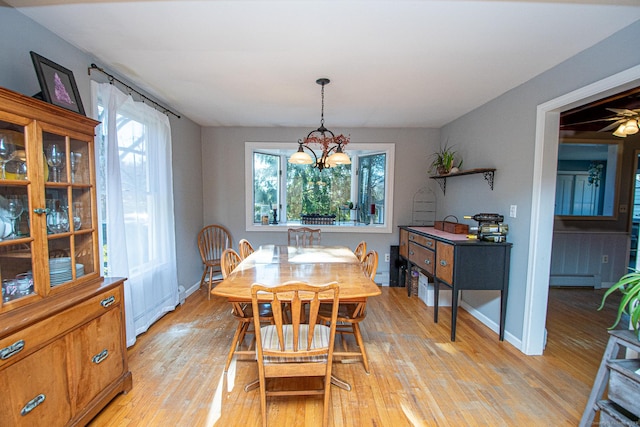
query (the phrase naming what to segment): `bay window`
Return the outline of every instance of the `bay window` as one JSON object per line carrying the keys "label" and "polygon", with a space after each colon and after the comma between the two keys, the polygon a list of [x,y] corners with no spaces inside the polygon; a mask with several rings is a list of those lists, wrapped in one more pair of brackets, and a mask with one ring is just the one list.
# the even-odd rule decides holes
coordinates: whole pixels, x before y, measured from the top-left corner
{"label": "bay window", "polygon": [[269,231],[284,227],[306,225],[315,228],[321,228],[326,232],[391,232],[393,198],[394,154],[396,145],[387,143],[369,144],[351,143],[345,150],[353,162],[349,165],[338,165],[320,170],[307,165],[290,164],[287,160],[296,149],[296,145],[291,143],[268,143],[246,142],[245,147],[246,231]]}

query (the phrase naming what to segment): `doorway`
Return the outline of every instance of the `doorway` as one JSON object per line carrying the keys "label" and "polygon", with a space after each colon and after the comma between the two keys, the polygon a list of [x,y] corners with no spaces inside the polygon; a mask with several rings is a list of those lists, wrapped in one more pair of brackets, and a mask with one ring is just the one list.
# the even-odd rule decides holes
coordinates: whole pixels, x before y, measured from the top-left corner
{"label": "doorway", "polygon": [[529,355],[539,355],[543,353],[545,338],[545,330],[549,291],[549,273],[551,249],[555,199],[554,192],[546,189],[554,188],[557,169],[559,116],[561,112],[640,85],[640,65],[627,70],[537,106],[537,114],[532,191],[532,209],[529,244],[529,252],[526,291],[526,298],[522,342],[522,351]]}

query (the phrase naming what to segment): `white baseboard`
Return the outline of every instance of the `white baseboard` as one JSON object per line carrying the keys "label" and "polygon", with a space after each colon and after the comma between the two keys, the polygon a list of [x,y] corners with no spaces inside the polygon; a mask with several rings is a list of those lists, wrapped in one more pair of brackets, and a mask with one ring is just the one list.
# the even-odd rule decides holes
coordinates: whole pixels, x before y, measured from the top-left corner
{"label": "white baseboard", "polygon": [[375,280],[376,284],[383,286],[389,286],[389,272],[383,272],[385,271],[381,272],[378,272],[375,277]]}
{"label": "white baseboard", "polygon": [[602,279],[600,274],[556,274],[550,275],[549,282],[549,286],[570,287],[594,287],[594,289],[600,289],[602,286]]}
{"label": "white baseboard", "polygon": [[[470,313],[474,317],[497,334],[496,339],[499,339],[499,324],[495,322],[491,319],[486,316],[463,301],[460,302],[460,307],[464,309]],[[523,351],[522,346],[522,340],[516,337],[512,334],[505,330],[504,339],[515,347],[521,351]]]}

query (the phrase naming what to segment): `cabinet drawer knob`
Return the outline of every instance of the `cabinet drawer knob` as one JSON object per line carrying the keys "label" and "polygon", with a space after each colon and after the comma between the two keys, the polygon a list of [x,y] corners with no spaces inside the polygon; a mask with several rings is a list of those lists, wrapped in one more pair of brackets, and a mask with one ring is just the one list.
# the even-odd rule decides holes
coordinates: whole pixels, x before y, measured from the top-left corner
{"label": "cabinet drawer knob", "polygon": [[45,401],[45,396],[44,394],[40,394],[28,402],[27,403],[22,409],[21,412],[21,416],[24,416],[28,414],[34,409],[38,406]]}
{"label": "cabinet drawer knob", "polygon": [[416,254],[415,253],[413,250],[409,250],[409,254],[412,255]]}
{"label": "cabinet drawer knob", "polygon": [[426,245],[430,247],[433,246],[433,242],[431,241],[427,241]]}
{"label": "cabinet drawer knob", "polygon": [[112,295],[102,300],[100,303],[105,309],[114,303],[115,303],[115,297]]}
{"label": "cabinet drawer knob", "polygon": [[430,265],[430,260],[429,259],[425,259],[424,263],[427,265]]}
{"label": "cabinet drawer knob", "polygon": [[93,363],[98,364],[105,360],[108,356],[108,351],[109,350],[105,349],[104,350],[97,354],[93,356],[92,361]]}
{"label": "cabinet drawer knob", "polygon": [[440,260],[440,265],[443,266],[447,266],[447,261],[445,260]]}
{"label": "cabinet drawer knob", "polygon": [[25,344],[24,340],[20,340],[0,350],[0,360],[5,360],[17,354],[23,349]]}

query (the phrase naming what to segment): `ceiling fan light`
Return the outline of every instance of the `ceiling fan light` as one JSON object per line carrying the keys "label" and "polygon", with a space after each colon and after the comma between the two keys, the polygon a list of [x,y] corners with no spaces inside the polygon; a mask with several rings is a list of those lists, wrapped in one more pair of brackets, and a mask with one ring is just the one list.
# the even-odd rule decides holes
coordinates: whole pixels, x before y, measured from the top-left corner
{"label": "ceiling fan light", "polygon": [[627,135],[625,132],[625,124],[621,124],[613,133],[614,136],[621,137],[626,137]]}
{"label": "ceiling fan light", "polygon": [[301,146],[298,151],[291,156],[288,161],[289,163],[296,164],[314,164],[313,160],[309,154],[303,151]]}
{"label": "ceiling fan light", "polygon": [[633,119],[626,121],[626,123],[624,129],[624,131],[626,135],[630,135],[638,133],[639,129],[638,128],[638,124],[637,120]]}

